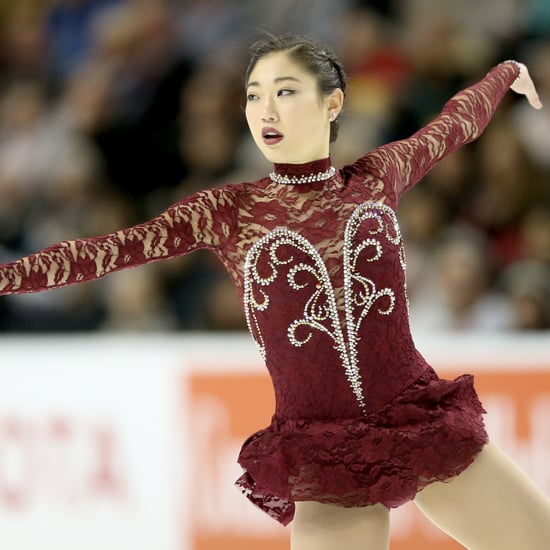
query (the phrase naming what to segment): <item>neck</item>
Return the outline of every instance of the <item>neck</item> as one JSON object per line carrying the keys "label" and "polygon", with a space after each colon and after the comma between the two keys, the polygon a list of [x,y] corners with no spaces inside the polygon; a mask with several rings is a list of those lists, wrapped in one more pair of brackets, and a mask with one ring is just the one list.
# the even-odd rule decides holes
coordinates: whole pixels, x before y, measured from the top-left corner
{"label": "neck", "polygon": [[274,163],[274,171],[270,173],[270,178],[277,183],[288,184],[292,185],[310,183],[328,180],[335,175],[336,171],[331,162],[330,158],[325,158],[299,164],[283,163]]}

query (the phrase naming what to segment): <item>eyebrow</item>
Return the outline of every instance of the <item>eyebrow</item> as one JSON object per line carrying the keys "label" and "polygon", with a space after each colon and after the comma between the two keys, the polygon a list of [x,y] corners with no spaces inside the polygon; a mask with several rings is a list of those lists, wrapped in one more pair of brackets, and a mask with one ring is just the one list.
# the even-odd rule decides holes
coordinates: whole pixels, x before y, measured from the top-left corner
{"label": "eyebrow", "polygon": [[[295,77],[291,76],[281,76],[283,77],[278,77],[273,80],[274,83],[280,83],[280,82],[289,80],[299,83],[303,82],[299,79]],[[260,86],[260,83],[257,81],[252,81],[254,82],[250,82],[247,84],[247,88],[251,86]]]}

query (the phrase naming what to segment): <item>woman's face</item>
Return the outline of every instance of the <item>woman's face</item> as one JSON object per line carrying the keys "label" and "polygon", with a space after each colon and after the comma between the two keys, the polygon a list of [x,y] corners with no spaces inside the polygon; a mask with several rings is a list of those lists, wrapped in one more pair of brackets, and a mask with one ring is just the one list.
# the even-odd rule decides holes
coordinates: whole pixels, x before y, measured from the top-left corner
{"label": "woman's face", "polygon": [[324,97],[320,95],[316,78],[291,59],[286,52],[276,52],[265,56],[258,61],[250,74],[247,89],[246,118],[255,143],[268,160],[275,163],[286,163],[299,164],[328,157],[331,116],[335,118],[342,106],[343,95],[341,90],[336,90],[329,96]]}

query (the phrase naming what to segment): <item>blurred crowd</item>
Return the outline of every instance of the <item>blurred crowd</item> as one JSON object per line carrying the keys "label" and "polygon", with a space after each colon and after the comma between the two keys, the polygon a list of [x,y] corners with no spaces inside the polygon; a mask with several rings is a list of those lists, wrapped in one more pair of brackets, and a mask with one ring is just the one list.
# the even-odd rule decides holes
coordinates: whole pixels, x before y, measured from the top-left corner
{"label": "blurred crowd", "polygon": [[[408,136],[436,115],[447,99],[504,59],[515,58],[528,64],[546,109],[536,111],[510,92],[482,139],[447,158],[401,201],[399,215],[407,248],[408,286],[413,330],[517,331],[550,329],[550,3],[546,0],[381,0],[375,1],[329,0],[0,0],[0,262],[4,263],[61,240],[108,233],[151,218],[176,201],[202,188],[261,178],[270,169],[248,135],[243,114],[243,77],[248,47],[262,30],[305,33],[331,45],[345,65],[350,82],[341,134],[332,151],[333,162],[340,167],[382,143]],[[221,266],[212,254],[200,253],[117,273],[98,281],[43,293],[0,299],[0,328],[2,332],[240,330],[246,327],[236,294]]]}

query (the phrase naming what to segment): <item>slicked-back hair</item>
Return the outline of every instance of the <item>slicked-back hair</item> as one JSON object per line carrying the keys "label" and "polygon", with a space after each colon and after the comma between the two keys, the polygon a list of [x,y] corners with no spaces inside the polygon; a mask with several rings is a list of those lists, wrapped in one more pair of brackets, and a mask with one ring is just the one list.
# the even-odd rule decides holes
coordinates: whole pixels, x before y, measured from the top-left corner
{"label": "slicked-back hair", "polygon": [[[345,95],[346,79],[344,69],[332,51],[309,37],[293,34],[287,34],[278,36],[265,33],[266,37],[255,42],[249,49],[249,61],[245,76],[245,81],[247,85],[251,73],[259,60],[272,53],[283,52],[287,53],[290,58],[317,79],[320,96],[328,96],[336,89],[341,89]],[[339,121],[337,117],[330,125],[330,143],[334,142],[337,138],[339,127]]]}

